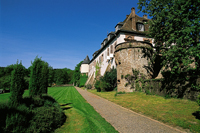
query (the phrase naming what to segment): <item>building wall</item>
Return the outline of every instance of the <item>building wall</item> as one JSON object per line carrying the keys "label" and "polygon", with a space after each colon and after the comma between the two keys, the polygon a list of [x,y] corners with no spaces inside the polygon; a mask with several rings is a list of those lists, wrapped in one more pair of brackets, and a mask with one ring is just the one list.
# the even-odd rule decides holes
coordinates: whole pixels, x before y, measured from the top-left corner
{"label": "building wall", "polygon": [[82,64],[81,67],[81,71],[80,69],[81,73],[88,73],[89,71],[89,65],[87,64]]}
{"label": "building wall", "polygon": [[[125,34],[123,33],[121,34],[120,34],[116,37],[105,47],[104,48],[98,55],[89,65],[89,72],[88,74],[89,76],[93,74],[96,70],[95,65],[96,67],[97,62],[100,64],[101,68],[100,73],[102,77],[105,73],[109,64],[111,64],[111,69],[112,67],[116,68],[116,66],[114,56],[115,46],[119,43],[125,42],[124,37],[125,39]],[[111,59],[110,56],[112,53],[113,55],[113,56]],[[111,52],[111,47],[113,47],[112,50]],[[108,54],[108,49],[109,51],[109,56]],[[108,58],[109,57],[109,60]]]}

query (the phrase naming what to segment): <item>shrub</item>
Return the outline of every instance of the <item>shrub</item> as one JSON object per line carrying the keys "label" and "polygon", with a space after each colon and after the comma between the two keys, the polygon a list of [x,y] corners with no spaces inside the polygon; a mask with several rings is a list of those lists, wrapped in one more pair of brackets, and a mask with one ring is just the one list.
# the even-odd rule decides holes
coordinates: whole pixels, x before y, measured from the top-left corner
{"label": "shrub", "polygon": [[96,80],[95,85],[94,85],[97,90],[97,92],[101,92],[100,85],[100,81],[98,80]]}
{"label": "shrub", "polygon": [[43,106],[39,108],[37,108],[33,110],[34,116],[32,120],[31,121],[31,126],[29,130],[31,130],[33,132],[50,132],[55,129],[62,125],[65,120],[64,113],[63,114],[62,110],[58,104],[54,104],[53,106]]}
{"label": "shrub", "polygon": [[[200,106],[200,94],[199,93],[197,100],[198,105]],[[199,108],[199,114],[198,112],[200,118],[200,107]]]}
{"label": "shrub", "polygon": [[99,80],[96,80],[95,85],[96,90],[97,88],[97,92],[104,91],[113,91],[114,89],[117,85],[117,73],[116,69],[112,68],[110,71],[105,73],[104,76],[99,78]]}
{"label": "shrub", "polygon": [[26,97],[22,100],[22,104],[18,106],[14,106],[11,104],[6,103],[0,104],[0,132],[52,132],[57,128],[59,127],[65,122],[66,118],[65,114],[64,114],[62,109],[61,109],[59,104],[51,97],[46,95],[44,95],[40,97],[39,96],[35,97]]}
{"label": "shrub", "polygon": [[102,86],[103,89],[104,87],[105,91],[113,91],[113,90],[117,85],[117,70],[113,68],[108,72],[106,72],[104,76],[101,78],[99,79],[103,82],[102,83],[101,87]]}
{"label": "shrub", "polygon": [[101,80],[100,83],[100,88],[103,93],[104,91],[105,93],[106,89],[110,88],[110,83],[105,82],[107,81]]}
{"label": "shrub", "polygon": [[92,87],[92,85],[91,84],[87,84],[86,87],[87,89],[91,89]]}
{"label": "shrub", "polygon": [[8,132],[26,132],[26,130],[29,126],[29,122],[31,118],[32,114],[30,110],[24,105],[19,105],[19,106],[15,108],[16,107],[13,107],[9,108],[9,112],[6,117],[5,131]]}

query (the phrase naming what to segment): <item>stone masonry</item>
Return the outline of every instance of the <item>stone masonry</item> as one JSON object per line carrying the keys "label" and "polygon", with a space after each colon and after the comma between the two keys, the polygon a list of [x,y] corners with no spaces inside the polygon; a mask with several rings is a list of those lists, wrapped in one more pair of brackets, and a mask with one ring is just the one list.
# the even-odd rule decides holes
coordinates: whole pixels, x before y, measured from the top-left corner
{"label": "stone masonry", "polygon": [[115,55],[115,59],[117,67],[117,84],[118,92],[121,91],[129,92],[133,92],[133,90],[131,87],[131,85],[129,85],[125,87],[125,85],[127,82],[125,78],[121,78],[124,77],[128,74],[132,75],[132,68],[138,70],[145,75],[147,79],[150,78],[150,75],[147,70],[145,66],[148,66],[148,62],[150,61],[149,55],[150,57],[152,52],[152,44],[148,42],[144,41],[128,41],[130,42],[125,42],[117,45],[116,48]]}

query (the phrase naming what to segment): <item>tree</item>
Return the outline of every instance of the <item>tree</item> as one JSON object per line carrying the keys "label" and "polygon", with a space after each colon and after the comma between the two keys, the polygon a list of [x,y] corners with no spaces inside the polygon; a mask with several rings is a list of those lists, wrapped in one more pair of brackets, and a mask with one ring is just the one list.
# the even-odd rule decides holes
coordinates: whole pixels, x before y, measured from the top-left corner
{"label": "tree", "polygon": [[[200,53],[199,55],[200,47],[199,37],[200,33],[200,1],[186,0],[169,0],[165,1],[161,0],[139,0],[138,7],[142,12],[147,13],[152,17],[150,24],[150,28],[148,32],[148,36],[154,39],[155,46],[156,50],[155,56],[161,55],[162,65],[166,68],[164,72],[168,72],[163,74],[168,77],[168,78],[177,82],[184,84],[184,81],[197,79],[196,75],[200,75]],[[194,81],[190,86],[196,86]]]}
{"label": "tree", "polygon": [[48,83],[51,87],[52,85],[52,84],[54,81],[54,75],[55,73],[53,68],[51,67],[49,67],[49,74]]}
{"label": "tree", "polygon": [[41,82],[40,90],[41,92],[39,93],[46,93],[47,94],[48,85],[49,73],[49,67],[48,63],[43,61],[42,63],[41,78],[40,82]]}
{"label": "tree", "polygon": [[66,68],[62,69],[56,69],[55,71],[55,75],[54,80],[57,85],[66,84],[68,83],[68,77],[69,79],[68,75],[67,70]]}
{"label": "tree", "polygon": [[80,62],[80,63],[76,65],[73,75],[73,81],[74,85],[75,85],[79,86],[80,82],[79,80],[80,78],[81,72],[80,71],[80,67],[83,61]]}
{"label": "tree", "polygon": [[4,70],[5,68],[4,67],[0,67],[0,77],[3,77],[5,74]]}
{"label": "tree", "polygon": [[24,91],[25,87],[24,89],[25,79],[24,81],[25,68],[20,61],[19,65],[17,61],[17,64],[13,65],[14,70],[12,71],[11,80],[11,86],[10,93],[11,91],[10,101],[12,105],[18,105],[20,102],[22,98]]}
{"label": "tree", "polygon": [[41,60],[41,58],[36,57],[34,60],[33,64],[32,62],[31,70],[29,86],[29,95],[32,96],[41,95],[43,93],[47,93],[48,81],[49,71],[49,67],[47,62]]}

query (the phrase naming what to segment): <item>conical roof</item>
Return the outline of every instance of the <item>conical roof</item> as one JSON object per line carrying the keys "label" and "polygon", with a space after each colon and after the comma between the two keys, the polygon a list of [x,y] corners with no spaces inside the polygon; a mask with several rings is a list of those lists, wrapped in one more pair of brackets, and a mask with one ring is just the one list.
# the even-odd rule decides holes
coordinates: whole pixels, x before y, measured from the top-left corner
{"label": "conical roof", "polygon": [[90,62],[90,58],[89,60],[88,54],[82,63],[83,64],[89,64]]}

